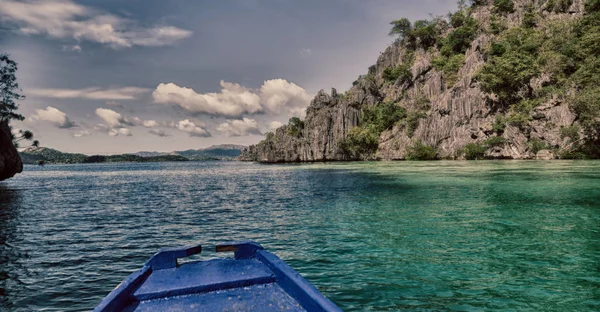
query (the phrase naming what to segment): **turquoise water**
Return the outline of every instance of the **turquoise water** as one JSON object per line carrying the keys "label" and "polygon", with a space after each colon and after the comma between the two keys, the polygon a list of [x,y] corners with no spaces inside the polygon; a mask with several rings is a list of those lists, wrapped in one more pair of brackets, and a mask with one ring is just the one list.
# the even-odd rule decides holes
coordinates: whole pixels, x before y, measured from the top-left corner
{"label": "turquoise water", "polygon": [[265,165],[231,162],[136,164],[109,164],[27,167],[24,174],[0,184],[0,311],[71,311],[90,310],[131,272],[139,268],[160,247],[200,243],[210,245],[227,240],[254,239],[276,253],[346,311],[484,311],[587,311],[600,310],[600,162],[583,161],[555,162],[505,162],[358,163],[299,165]]}

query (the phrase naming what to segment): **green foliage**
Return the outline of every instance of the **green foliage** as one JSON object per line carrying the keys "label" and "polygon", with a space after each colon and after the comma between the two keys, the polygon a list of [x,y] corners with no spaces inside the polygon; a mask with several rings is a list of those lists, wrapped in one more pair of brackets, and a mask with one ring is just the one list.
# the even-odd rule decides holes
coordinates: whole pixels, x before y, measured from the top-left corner
{"label": "green foliage", "polygon": [[522,22],[522,27],[525,28],[532,28],[536,27],[537,23],[537,19],[532,7],[528,7],[525,13],[524,14]]}
{"label": "green foliage", "polygon": [[407,116],[405,123],[406,127],[406,133],[409,138],[412,138],[419,125],[420,118],[421,120],[427,116],[424,113],[420,112],[410,112]]}
{"label": "green foliage", "polygon": [[435,69],[443,73],[448,86],[453,86],[457,82],[458,78],[458,73],[460,69],[465,63],[465,56],[462,54],[456,54],[456,55],[449,57],[442,56],[434,58],[432,62]]}
{"label": "green foliage", "polygon": [[371,124],[372,125],[366,125],[353,128],[346,137],[346,138],[339,143],[339,147],[342,152],[352,158],[358,158],[361,156],[366,155],[370,156],[376,152],[379,144],[379,138],[380,132],[378,131],[376,126]]}
{"label": "green foliage", "polygon": [[394,82],[398,81],[401,84],[412,80],[412,73],[410,70],[410,66],[406,64],[401,64],[394,68],[386,68],[383,72],[382,76],[385,81],[390,82]]}
{"label": "green foliage", "polygon": [[368,156],[374,154],[378,148],[379,138],[382,132],[392,128],[394,124],[406,118],[406,113],[403,108],[394,103],[380,103],[382,104],[372,106],[363,110],[361,118],[361,122],[359,126],[352,129],[345,139],[339,143],[340,150],[351,158],[357,158],[364,155]]}
{"label": "green foliage", "polygon": [[394,103],[389,102],[385,102],[368,108],[363,111],[363,115],[361,119],[361,125],[364,124],[373,125],[375,130],[380,133],[391,128],[396,123],[406,117],[406,111],[401,107]]}
{"label": "green foliage", "polygon": [[271,141],[275,138],[275,134],[272,132],[267,132],[265,135],[265,140],[267,141]]}
{"label": "green foliage", "polygon": [[500,133],[504,131],[506,127],[506,118],[502,115],[497,115],[496,118],[495,122],[493,125],[493,130],[498,133]]}
{"label": "green foliage", "polygon": [[465,158],[468,160],[479,160],[484,159],[485,152],[487,151],[487,147],[476,143],[468,143],[464,148]]}
{"label": "green foliage", "polygon": [[533,154],[537,154],[540,151],[546,149],[548,149],[548,144],[538,138],[533,138],[535,139],[532,139],[528,142],[530,147],[530,149]]}
{"label": "green foliage", "polygon": [[556,13],[566,13],[569,8],[572,4],[574,0],[549,0],[546,4],[546,9],[549,11]]}
{"label": "green foliage", "polygon": [[418,48],[428,49],[436,44],[438,37],[438,30],[435,21],[419,20],[412,25],[408,19],[404,18],[398,20],[391,21],[392,29],[389,34],[393,36],[398,36],[398,40],[404,43],[409,49],[414,50]]}
{"label": "green foliage", "polygon": [[505,144],[506,143],[506,139],[503,139],[505,138],[499,136],[495,136],[488,139],[484,142],[484,145],[491,147],[501,146]]}
{"label": "green foliage", "polygon": [[505,22],[494,15],[490,18],[489,32],[496,35],[500,34],[502,32],[507,29],[507,26]]}
{"label": "green foliage", "polygon": [[500,103],[509,104],[516,99],[516,95],[522,87],[528,84],[530,80],[538,74],[538,70],[536,66],[535,61],[531,56],[524,54],[513,52],[508,52],[501,57],[492,58],[490,62],[486,63],[476,78],[481,82],[482,91],[497,94]]}
{"label": "green foliage", "polygon": [[580,129],[577,125],[573,125],[571,126],[561,126],[560,130],[561,138],[569,138],[571,142],[575,142],[579,140],[580,138]]}
{"label": "green foliage", "polygon": [[402,40],[408,36],[409,36],[412,30],[412,25],[410,21],[406,18],[402,18],[402,19],[392,21],[390,24],[392,25],[392,28],[389,34],[391,36],[393,36],[398,35],[400,40]]}
{"label": "green foliage", "polygon": [[585,9],[586,13],[590,14],[596,12],[600,12],[600,0],[587,0],[585,3]]}
{"label": "green foliage", "polygon": [[404,155],[407,160],[414,161],[435,160],[437,157],[437,153],[434,147],[426,144],[419,140],[414,141],[412,145],[407,147]]}
{"label": "green foliage", "polygon": [[514,12],[515,8],[514,3],[512,0],[494,0],[494,10],[498,13],[510,13]]}
{"label": "green foliage", "polygon": [[475,39],[478,28],[477,22],[474,18],[470,17],[466,17],[462,25],[449,33],[447,37],[442,40],[440,40],[441,44],[440,50],[443,55],[447,56],[451,56],[455,54],[465,53],[470,46],[473,40]]}
{"label": "green foliage", "polygon": [[14,101],[24,99],[24,96],[18,93],[20,91],[16,76],[16,72],[18,68],[17,63],[12,60],[5,54],[0,54],[0,121],[9,121],[12,119],[24,121],[24,116],[16,113],[18,106]]}
{"label": "green foliage", "polygon": [[289,120],[287,128],[287,134],[294,137],[299,138],[302,136],[302,130],[303,132],[305,126],[304,121],[297,117],[293,117],[289,119]]}

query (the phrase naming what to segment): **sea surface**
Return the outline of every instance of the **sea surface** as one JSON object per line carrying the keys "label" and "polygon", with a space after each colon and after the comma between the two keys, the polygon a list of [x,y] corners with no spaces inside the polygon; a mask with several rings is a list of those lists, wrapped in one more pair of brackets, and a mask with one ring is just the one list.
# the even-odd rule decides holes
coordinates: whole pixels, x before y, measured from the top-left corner
{"label": "sea surface", "polygon": [[[325,295],[346,311],[600,311],[600,161],[482,161],[478,162],[421,162],[343,163],[299,165],[265,165],[236,162],[153,163],[26,166],[23,174],[0,184],[0,311],[89,311],[129,274],[138,269],[158,248],[203,243],[208,247],[222,241],[254,239],[279,256],[316,286]],[[217,257],[208,251],[202,258]]]}

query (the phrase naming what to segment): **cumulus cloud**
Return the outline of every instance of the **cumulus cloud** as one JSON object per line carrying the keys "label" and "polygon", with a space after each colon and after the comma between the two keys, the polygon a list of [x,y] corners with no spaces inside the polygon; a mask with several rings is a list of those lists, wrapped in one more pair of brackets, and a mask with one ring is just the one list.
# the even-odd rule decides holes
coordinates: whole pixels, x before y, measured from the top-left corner
{"label": "cumulus cloud", "polygon": [[284,124],[278,121],[271,121],[268,126],[270,131],[276,130],[277,129],[283,126]]}
{"label": "cumulus cloud", "polygon": [[211,137],[211,134],[205,129],[197,125],[188,119],[180,121],[176,124],[175,123],[175,128],[183,132],[185,132],[194,137]]}
{"label": "cumulus cloud", "polygon": [[78,4],[70,0],[34,0],[25,2],[12,0],[3,0],[0,9],[0,17],[17,25],[21,33],[29,35],[43,34],[56,38],[68,38],[80,41],[85,40],[109,45],[114,48],[120,48],[136,46],[160,46],[171,45],[192,35],[192,32],[172,26],[155,26],[148,28],[141,27],[135,21],[114,15],[101,12],[90,7]]}
{"label": "cumulus cloud", "polygon": [[87,130],[80,130],[82,131],[77,131],[72,134],[72,136],[77,138],[82,137],[91,136],[91,133]]}
{"label": "cumulus cloud", "polygon": [[237,84],[221,81],[221,85],[222,89],[220,93],[210,93],[202,94],[196,93],[193,89],[178,86],[172,83],[161,83],[154,91],[152,95],[156,103],[165,104],[175,104],[192,113],[201,113],[213,115],[234,117],[246,114],[255,114],[261,112],[260,97],[249,89],[241,86]]}
{"label": "cumulus cloud", "polygon": [[118,136],[132,136],[130,129],[126,128],[114,128],[109,130],[108,135],[111,136],[115,137]]}
{"label": "cumulus cloud", "polygon": [[227,122],[219,124],[216,130],[230,137],[248,136],[252,134],[261,135],[261,133],[258,127],[256,120],[247,118],[243,118],[242,120],[228,120]]}
{"label": "cumulus cloud", "polygon": [[152,128],[160,126],[158,122],[154,120],[143,120],[137,117],[133,117],[131,118],[122,116],[121,114],[113,110],[109,109],[102,108],[98,108],[95,112],[97,116],[101,118],[108,126],[114,128],[128,126],[142,126],[148,128]]}
{"label": "cumulus cloud", "polygon": [[190,88],[182,87],[172,83],[161,83],[154,91],[152,95],[155,102],[162,104],[174,104],[191,113],[198,114],[206,114],[227,117],[239,117],[267,112],[277,115],[284,113],[290,114],[308,106],[311,99],[310,95],[302,88],[295,84],[283,79],[266,80],[259,90],[255,90],[233,83],[222,81],[220,83],[222,90],[218,93],[210,93],[200,94]]}
{"label": "cumulus cloud", "polygon": [[280,115],[285,108],[288,114],[295,112],[297,113],[298,109],[305,109],[311,101],[311,96],[302,88],[295,84],[283,79],[272,79],[264,82],[259,91],[263,104],[267,110],[276,115]]}
{"label": "cumulus cloud", "polygon": [[112,127],[117,127],[127,123],[121,114],[109,109],[99,108],[95,110],[95,112],[97,116],[101,118],[107,124]]}
{"label": "cumulus cloud", "polygon": [[75,126],[75,125],[68,117],[65,113],[53,107],[49,106],[44,109],[36,109],[36,113],[30,117],[33,120],[40,120],[49,122],[60,128],[71,128]]}
{"label": "cumulus cloud", "polygon": [[76,89],[52,89],[48,88],[42,89],[34,89],[28,90],[28,93],[37,96],[52,98],[67,99],[72,99],[76,98],[81,99],[104,100],[134,100],[139,95],[150,91],[149,89],[134,87],[108,88],[90,87],[92,88]]}
{"label": "cumulus cloud", "polygon": [[152,129],[149,131],[147,131],[151,134],[161,137],[169,137],[173,136],[169,133],[159,129]]}

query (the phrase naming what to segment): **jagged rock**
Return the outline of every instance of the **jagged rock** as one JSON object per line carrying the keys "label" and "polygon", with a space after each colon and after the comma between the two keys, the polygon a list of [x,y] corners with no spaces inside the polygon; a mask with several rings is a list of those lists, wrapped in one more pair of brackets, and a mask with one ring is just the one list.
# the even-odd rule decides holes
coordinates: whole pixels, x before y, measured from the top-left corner
{"label": "jagged rock", "polygon": [[23,169],[23,165],[20,157],[17,150],[13,144],[12,139],[11,130],[7,122],[3,121],[4,122],[0,122],[0,181],[2,181],[12,177],[17,173],[21,173]]}
{"label": "jagged rock", "polygon": [[[465,62],[459,70],[456,82],[452,86],[432,65],[432,60],[440,52],[419,50],[414,51],[414,60],[411,70],[413,81],[389,83],[382,78],[384,70],[402,64],[408,52],[397,42],[388,47],[379,57],[375,65],[369,69],[369,75],[363,77],[342,97],[334,89],[330,95],[321,90],[316,96],[307,110],[304,130],[299,138],[292,137],[286,133],[285,127],[276,131],[274,135],[243,153],[241,159],[267,162],[352,160],[339,149],[339,143],[347,136],[351,129],[359,125],[362,109],[386,101],[403,103],[405,109],[414,109],[417,98],[429,101],[429,108],[418,121],[418,125],[409,138],[406,125],[397,125],[381,134],[375,158],[385,160],[404,160],[406,148],[418,140],[436,148],[438,159],[463,159],[459,152],[469,143],[482,144],[497,133],[505,139],[505,143],[489,149],[485,156],[490,158],[511,159],[527,159],[550,156],[543,154],[533,155],[529,140],[538,139],[553,148],[562,148],[569,142],[559,134],[561,127],[577,125],[576,116],[562,99],[553,99],[535,108],[529,117],[531,121],[517,127],[507,124],[503,132],[494,127],[497,118],[506,113],[490,104],[496,97],[492,94],[485,94],[473,78],[486,61],[484,53],[494,38],[492,34],[480,33],[465,54]],[[539,15],[545,20],[576,18],[583,13],[583,0],[575,0],[567,13],[551,13],[544,9],[541,2],[534,0],[515,0],[515,11],[506,17],[508,26],[520,26],[529,5],[535,4]],[[481,25],[489,25],[493,14],[493,0],[485,0],[487,5],[475,6],[472,15]],[[537,93],[549,80],[550,76],[543,73],[530,81],[528,88]],[[363,156],[370,159],[373,155]]]}
{"label": "jagged rock", "polygon": [[535,157],[536,160],[551,160],[555,159],[555,157],[552,151],[546,149],[538,152]]}

